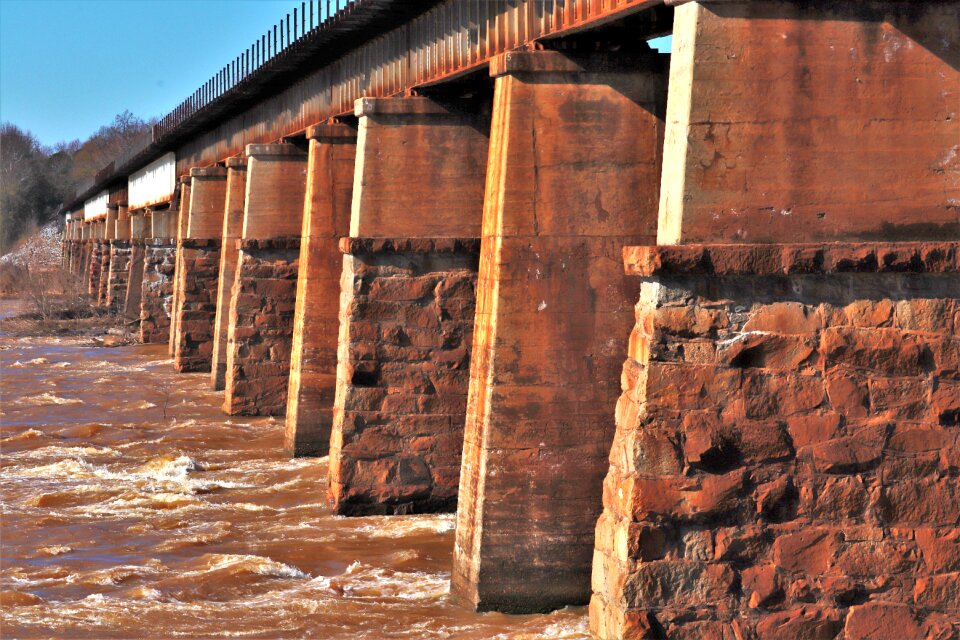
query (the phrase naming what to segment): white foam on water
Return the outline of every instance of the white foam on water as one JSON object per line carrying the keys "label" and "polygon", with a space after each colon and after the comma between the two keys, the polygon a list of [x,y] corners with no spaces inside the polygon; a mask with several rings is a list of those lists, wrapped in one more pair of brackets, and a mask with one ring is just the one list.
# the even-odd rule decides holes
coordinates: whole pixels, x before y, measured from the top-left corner
{"label": "white foam on water", "polygon": [[[502,633],[492,636],[490,640],[539,640],[543,639],[558,640],[586,640],[592,637],[589,632],[588,620],[580,615],[576,620],[554,622],[541,629],[527,632],[520,630],[508,633]],[[548,615],[556,615],[560,612],[556,612]]]}
{"label": "white foam on water", "polygon": [[53,405],[72,405],[83,404],[83,400],[76,398],[64,398],[51,393],[45,393],[37,395],[24,397],[18,400],[17,404],[38,406]]}
{"label": "white foam on water", "polygon": [[[102,456],[117,457],[122,455],[111,447],[79,446],[74,447],[55,445],[51,445],[33,449],[6,454],[7,458],[13,460],[29,460],[49,458],[74,458],[78,456]],[[45,467],[36,468],[43,475],[46,471]]]}
{"label": "white foam on water", "polygon": [[73,574],[65,581],[71,583],[78,583],[102,586],[115,586],[133,578],[157,575],[162,570],[155,567],[132,565],[118,565],[111,567],[80,574]]}
{"label": "white foam on water", "polygon": [[39,548],[36,552],[46,555],[55,556],[69,553],[74,550],[72,547],[64,545],[52,545]]}
{"label": "white foam on water", "polygon": [[22,368],[28,365],[47,364],[50,362],[45,358],[39,357],[23,362],[17,361],[7,366],[11,368]]}
{"label": "white foam on water", "polygon": [[45,436],[45,434],[37,429],[30,428],[20,433],[5,437],[0,439],[0,444],[26,440]]}
{"label": "white foam on water", "polygon": [[217,543],[222,541],[229,536],[233,529],[232,523],[225,521],[216,521],[211,523],[205,522],[178,529],[176,537],[171,537],[159,544],[156,548],[161,551],[170,551],[189,546],[199,546]]}
{"label": "white foam on water", "polygon": [[454,531],[456,526],[456,514],[439,514],[435,515],[393,516],[373,516],[362,519],[368,521],[373,519],[374,522],[360,526],[357,531],[373,538],[402,538],[417,534],[442,534]]}
{"label": "white foam on water", "polygon": [[[160,510],[180,512],[212,507],[220,509],[238,508],[250,511],[272,510],[270,508],[257,505],[208,504],[197,496],[221,489],[241,488],[246,485],[219,479],[196,477],[196,473],[204,468],[187,455],[175,456],[162,456],[132,469],[117,469],[115,464],[110,466],[94,464],[79,456],[69,457],[53,463],[33,467],[19,466],[0,469],[0,479],[40,489],[39,493],[33,492],[23,505],[27,507],[43,506],[45,496],[55,497],[36,485],[37,478],[55,483],[57,494],[87,494],[100,492],[104,495],[100,500],[61,507],[61,511],[47,510],[51,515],[62,514],[86,519],[112,515],[126,517],[147,516]],[[107,450],[95,449],[98,454]]]}
{"label": "white foam on water", "polygon": [[368,565],[355,561],[349,565],[344,573],[328,580],[329,587],[346,598],[369,599],[381,600],[386,599],[409,600],[437,600],[446,596],[449,592],[449,574],[436,574],[421,572],[406,572]]}
{"label": "white foam on water", "polygon": [[229,503],[220,505],[222,507],[228,507],[245,511],[257,512],[260,511],[277,511],[276,508],[265,505],[260,505],[249,503]]}
{"label": "white foam on water", "polygon": [[180,573],[180,576],[198,576],[227,569],[234,573],[250,573],[277,578],[296,579],[310,579],[309,575],[297,568],[271,559],[263,556],[243,554],[205,554],[201,559],[202,568]]}

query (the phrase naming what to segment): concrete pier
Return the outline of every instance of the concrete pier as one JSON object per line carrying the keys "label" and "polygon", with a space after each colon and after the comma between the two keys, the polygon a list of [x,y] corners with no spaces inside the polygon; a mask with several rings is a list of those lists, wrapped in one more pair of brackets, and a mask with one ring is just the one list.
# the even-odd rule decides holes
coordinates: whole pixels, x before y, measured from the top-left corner
{"label": "concrete pier", "polygon": [[150,237],[144,240],[143,274],[140,313],[140,335],[142,343],[169,343],[173,308],[174,277],[176,266],[176,212],[168,208],[150,210]]}
{"label": "concrete pier", "polygon": [[[180,177],[178,181],[179,188],[176,199],[176,233],[175,238],[179,250],[180,243],[186,236],[190,215],[191,193],[191,178],[189,174]],[[175,356],[176,346],[180,339],[179,315],[177,311],[180,307],[180,298],[183,293],[179,283],[182,270],[182,253],[178,250],[175,261],[174,285],[171,303],[172,308],[171,323],[168,346],[168,352],[171,357]]]}
{"label": "concrete pier", "polygon": [[211,368],[218,288],[221,242],[227,182],[227,169],[219,167],[191,170],[190,201],[186,229],[179,240],[177,253],[178,265],[176,288],[178,292],[174,314],[177,320],[174,350],[174,367],[181,372],[192,371],[209,372]]}
{"label": "concrete pier", "polygon": [[211,360],[211,382],[214,390],[224,390],[226,380],[228,335],[230,302],[240,253],[239,243],[242,233],[246,188],[247,162],[246,157],[227,158],[225,165],[227,172],[223,221],[221,236],[220,264],[218,269],[217,300]]}
{"label": "concrete pier", "polygon": [[622,245],[654,241],[666,86],[666,61],[653,54],[640,55],[628,65],[601,54],[579,58],[547,51],[504,54],[490,64],[496,85],[484,212],[476,323],[460,484],[452,595],[470,607],[515,612],[543,611],[589,601],[594,528],[601,509],[601,485],[613,436],[612,416],[619,391],[619,373],[638,288],[623,275],[620,256]]}
{"label": "concrete pier", "polygon": [[685,4],[676,9],[657,246],[627,247],[624,270],[643,285],[623,372],[602,515],[597,525],[590,621],[595,637],[932,638],[956,621],[956,600],[933,595],[933,585],[948,582],[942,551],[957,532],[960,496],[947,476],[960,451],[953,433],[960,405],[955,314],[960,296],[960,234],[955,203],[960,167],[955,161],[960,22],[955,4],[730,2]]}
{"label": "concrete pier", "polygon": [[330,449],[330,498],[336,513],[353,515],[454,510],[456,502],[473,324],[476,277],[488,140],[488,120],[479,112],[421,97],[358,100],[359,132],[349,238],[343,244],[337,384]]}
{"label": "concrete pier", "polygon": [[245,206],[237,270],[231,296],[229,316],[224,411],[232,415],[285,415],[290,366],[300,241],[306,187],[307,153],[292,144],[247,145],[246,154],[248,161]]}
{"label": "concrete pier", "polygon": [[343,257],[339,249],[339,239],[349,233],[357,139],[357,127],[344,124],[322,124],[308,129],[309,151],[303,225],[301,240],[284,446],[292,456],[328,454],[332,427],[336,379],[340,285]]}

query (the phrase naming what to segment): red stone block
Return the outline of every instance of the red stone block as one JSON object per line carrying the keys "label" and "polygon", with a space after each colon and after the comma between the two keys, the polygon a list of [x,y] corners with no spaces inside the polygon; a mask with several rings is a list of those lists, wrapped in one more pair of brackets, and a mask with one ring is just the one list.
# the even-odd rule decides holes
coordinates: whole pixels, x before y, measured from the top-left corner
{"label": "red stone block", "polygon": [[913,610],[908,605],[894,602],[883,602],[877,601],[851,607],[844,626],[845,640],[888,640],[894,633],[899,640],[920,640],[926,636],[917,621]]}
{"label": "red stone block", "polygon": [[862,478],[853,476],[840,476],[808,480],[800,490],[800,512],[806,517],[824,521],[854,519],[862,519],[867,510],[870,497],[868,491],[869,487]]}
{"label": "red stone block", "polygon": [[[836,438],[840,433],[842,414],[834,412],[824,414],[793,416],[787,418],[787,427],[794,446],[798,449]],[[828,385],[828,395],[830,389]]]}
{"label": "red stone block", "polygon": [[775,565],[766,564],[744,569],[741,573],[741,585],[745,596],[749,595],[748,605],[752,608],[766,607],[784,596],[779,574]]}
{"label": "red stone block", "polygon": [[710,605],[716,606],[730,599],[736,573],[725,563],[714,564],[697,562],[660,560],[643,563],[639,565],[630,586],[635,590],[635,598],[639,601],[647,603],[653,608],[672,606],[688,609],[699,606]]}
{"label": "red stone block", "polygon": [[894,525],[933,526],[956,526],[960,521],[960,488],[952,478],[935,479],[925,478],[923,479],[902,479],[890,486],[883,487],[882,516],[884,523]]}
{"label": "red stone block", "polygon": [[857,418],[866,417],[869,412],[869,391],[866,379],[858,373],[847,370],[838,369],[828,373],[826,377],[826,389],[828,398],[832,408],[838,413],[850,418]]}
{"label": "red stone block", "polygon": [[811,357],[816,351],[817,345],[812,337],[807,337],[762,333],[742,333],[733,339],[719,343],[716,353],[717,363],[746,368],[758,368],[795,370],[810,363]]}
{"label": "red stone block", "polygon": [[840,612],[835,609],[808,605],[766,615],[759,620],[756,626],[756,635],[759,640],[834,640],[843,626],[842,618]]}
{"label": "red stone block", "polygon": [[824,330],[821,334],[820,350],[825,368],[830,368],[837,365],[868,369],[884,375],[895,375],[908,376],[920,374],[924,368],[924,355],[923,344],[916,336],[893,329],[881,329],[869,330],[840,327],[833,327]]}
{"label": "red stone block", "polygon": [[876,428],[867,433],[862,431],[855,435],[848,437],[843,437],[813,445],[812,450],[814,465],[817,471],[824,473],[838,473],[842,474],[863,472],[876,466],[880,461],[883,450],[885,429]]}
{"label": "red stone block", "polygon": [[847,576],[861,580],[867,580],[912,572],[917,563],[916,555],[913,551],[913,545],[905,543],[887,540],[875,541],[848,542],[837,557],[835,568]]}
{"label": "red stone block", "polygon": [[795,414],[811,411],[821,406],[825,398],[823,382],[818,376],[787,373],[773,373],[745,370],[743,376],[743,394],[745,410],[747,417],[758,419],[791,416]]}
{"label": "red stone block", "polygon": [[686,336],[710,335],[721,329],[725,329],[729,324],[726,312],[722,308],[714,309],[686,306],[678,307],[661,307],[656,310],[654,321],[657,330],[670,334]]}
{"label": "red stone block", "polygon": [[848,305],[843,309],[848,320],[854,327],[863,328],[891,327],[895,304],[889,300],[872,301],[868,300],[859,300]]}
{"label": "red stone block", "polygon": [[832,564],[840,546],[841,536],[837,530],[832,528],[809,528],[798,532],[782,534],[774,541],[772,551],[772,559],[776,565],[790,571],[794,571],[813,576],[818,575],[826,571]]}

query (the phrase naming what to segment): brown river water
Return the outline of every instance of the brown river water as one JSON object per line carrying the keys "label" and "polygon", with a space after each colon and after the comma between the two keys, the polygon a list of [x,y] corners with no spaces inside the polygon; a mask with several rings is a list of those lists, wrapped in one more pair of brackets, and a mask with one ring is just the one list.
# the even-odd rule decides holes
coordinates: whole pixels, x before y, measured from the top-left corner
{"label": "brown river water", "polygon": [[282,419],[225,417],[219,410],[221,395],[208,390],[206,374],[175,374],[164,346],[96,347],[89,339],[72,337],[15,338],[0,334],[0,497],[2,504],[0,583],[3,601],[0,634],[3,638],[68,637],[105,638],[249,637],[269,638],[586,638],[586,608],[572,608],[546,615],[520,616],[472,613],[449,602],[448,592],[455,521],[453,515],[344,518],[331,516],[326,500],[327,458],[291,460],[282,453]]}

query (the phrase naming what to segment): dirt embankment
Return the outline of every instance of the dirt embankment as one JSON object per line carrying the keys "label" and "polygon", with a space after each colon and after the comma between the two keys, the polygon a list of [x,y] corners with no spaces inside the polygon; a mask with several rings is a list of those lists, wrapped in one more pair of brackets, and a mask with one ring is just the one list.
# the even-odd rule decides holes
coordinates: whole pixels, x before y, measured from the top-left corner
{"label": "dirt embankment", "polygon": [[0,331],[12,335],[79,335],[88,336],[104,344],[126,344],[134,341],[133,327],[122,318],[109,314],[107,309],[97,306],[87,293],[82,277],[65,271],[61,266],[61,245],[60,233],[55,223],[51,223],[25,239],[11,252],[0,257],[0,298],[20,301],[17,313],[0,317]]}

